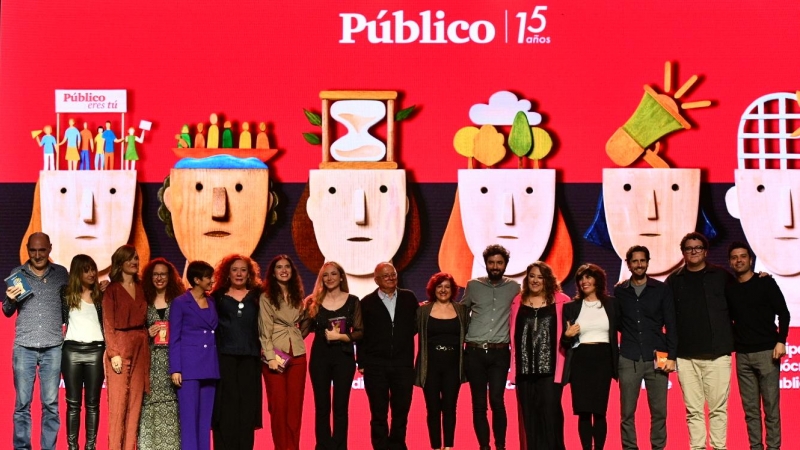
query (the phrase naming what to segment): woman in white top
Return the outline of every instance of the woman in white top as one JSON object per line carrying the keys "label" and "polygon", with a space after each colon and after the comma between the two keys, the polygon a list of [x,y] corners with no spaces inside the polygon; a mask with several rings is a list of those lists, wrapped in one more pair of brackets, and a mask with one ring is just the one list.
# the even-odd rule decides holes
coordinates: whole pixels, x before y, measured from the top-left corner
{"label": "woman in white top", "polygon": [[578,432],[583,449],[603,450],[607,432],[606,413],[608,404],[611,379],[617,377],[618,340],[617,335],[617,311],[614,300],[606,291],[606,275],[603,269],[593,264],[585,264],[578,268],[575,279],[578,290],[574,300],[563,307],[563,334],[561,344],[568,349],[562,382],[571,384],[573,413],[579,416],[578,425]]}
{"label": "woman in white top", "polygon": [[95,450],[99,415],[100,396],[104,378],[103,365],[103,357],[105,349],[101,302],[102,294],[98,280],[98,272],[96,264],[91,257],[79,253],[71,261],[68,283],[61,289],[62,309],[62,319],[66,326],[66,334],[62,349],[62,372],[66,390],[67,414],[66,423],[68,449],[78,450],[81,403],[85,391],[86,409],[86,449]]}

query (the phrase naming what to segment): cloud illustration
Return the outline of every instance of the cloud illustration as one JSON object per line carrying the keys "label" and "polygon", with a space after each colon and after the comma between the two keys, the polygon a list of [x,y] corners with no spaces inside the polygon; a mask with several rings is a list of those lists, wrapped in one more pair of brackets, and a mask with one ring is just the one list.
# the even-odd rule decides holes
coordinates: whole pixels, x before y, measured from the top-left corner
{"label": "cloud illustration", "polygon": [[496,125],[512,125],[515,116],[517,112],[522,111],[526,113],[530,125],[534,126],[541,123],[541,115],[535,112],[529,111],[531,107],[531,102],[527,100],[520,100],[514,93],[506,91],[500,91],[493,94],[490,98],[488,104],[476,104],[471,107],[469,113],[470,120],[477,125],[483,125],[487,124]]}

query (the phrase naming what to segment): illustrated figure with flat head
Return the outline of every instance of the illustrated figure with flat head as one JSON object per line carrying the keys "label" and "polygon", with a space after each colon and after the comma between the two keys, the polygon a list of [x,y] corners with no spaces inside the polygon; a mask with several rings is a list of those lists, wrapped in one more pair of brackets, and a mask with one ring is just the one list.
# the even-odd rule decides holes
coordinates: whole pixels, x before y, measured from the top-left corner
{"label": "illustrated figure with flat head", "polygon": [[56,146],[57,142],[54,136],[52,136],[52,126],[47,125],[43,127],[44,137],[39,137],[40,131],[34,131],[33,133],[36,138],[38,144],[43,150],[43,170],[57,170],[56,161]]}
{"label": "illustrated figure with flat head", "polygon": [[[323,160],[319,170],[310,170],[307,195],[302,198],[295,214],[293,229],[295,245],[305,264],[316,272],[324,261],[336,261],[346,270],[350,290],[354,295],[363,296],[374,290],[373,270],[377,262],[395,260],[396,265],[403,267],[416,250],[418,243],[418,217],[415,205],[407,198],[406,173],[394,162],[393,131],[387,138],[385,154],[387,161],[375,161],[372,155],[359,159],[354,148],[331,145],[331,132],[323,126]],[[352,121],[367,113],[392,111],[397,93],[392,91],[369,92],[376,98],[368,100],[348,100],[352,98],[363,98],[358,91],[332,91],[321,93],[325,125],[334,111]],[[387,128],[393,129],[393,118],[386,114]],[[401,251],[408,230],[410,243]],[[407,229],[406,215],[410,212],[411,228]],[[372,117],[377,121],[384,119],[381,115]],[[335,100],[329,111],[327,102]]]}
{"label": "illustrated figure with flat head", "polygon": [[[672,94],[672,63],[666,62],[664,95],[649,86],[644,86],[645,93],[633,116],[611,136],[606,146],[606,153],[613,162],[626,168],[603,169],[603,189],[594,222],[584,237],[595,244],[613,249],[621,259],[620,280],[627,280],[632,275],[625,260],[627,250],[634,245],[643,245],[649,249],[651,257],[648,268],[648,277],[663,281],[682,261],[682,255],[674,244],[688,230],[695,230],[699,214],[705,226],[703,231],[711,237],[716,234],[699,206],[700,180],[700,169],[674,169],[659,155],[661,139],[666,135],[679,130],[692,128],[680,110],[711,106],[711,101],[677,102],[699,80],[695,74]],[[650,168],[628,168],[641,157]]]}
{"label": "illustrated figure with flat head", "polygon": [[[441,269],[452,274],[458,283],[463,285],[471,278],[482,276],[487,271],[481,254],[488,245],[500,243],[516,256],[504,270],[507,276],[519,282],[525,277],[526,268],[529,263],[546,257],[560,280],[568,275],[572,261],[572,247],[563,217],[555,203],[556,170],[540,168],[540,162],[552,149],[552,139],[548,132],[537,126],[541,121],[541,114],[531,111],[531,101],[519,99],[513,92],[501,91],[490,96],[488,104],[475,104],[470,110],[470,120],[481,128],[471,126],[460,129],[454,137],[454,147],[458,153],[469,158],[468,169],[458,170],[458,189],[452,213],[439,252],[439,264]],[[505,136],[495,126],[510,126],[507,144],[513,154],[519,158],[518,169],[475,170],[473,159],[487,167],[497,164],[507,156]],[[533,160],[533,168],[525,169],[524,157]],[[472,255],[471,262],[463,255]]]}
{"label": "illustrated figure with flat head", "polygon": [[65,130],[64,139],[58,143],[59,146],[65,143],[67,144],[67,151],[65,158],[68,162],[68,170],[76,170],[78,166],[78,161],[81,159],[78,151],[78,146],[80,145],[81,137],[81,133],[75,126],[75,119],[71,118],[68,121],[70,126]]}
{"label": "illustrated figure with flat head", "polygon": [[105,170],[105,141],[103,137],[103,133],[104,131],[102,127],[97,127],[97,133],[94,137],[94,145],[95,153],[94,164],[95,170]]}
{"label": "illustrated figure with flat head", "polygon": [[[757,99],[747,107],[740,120],[737,139],[738,167],[735,171],[735,185],[726,193],[726,204],[729,213],[740,220],[742,228],[755,255],[755,272],[765,271],[771,273],[786,296],[786,301],[792,314],[792,326],[800,326],[800,260],[797,256],[800,252],[800,205],[796,205],[800,194],[800,167],[796,164],[800,156],[800,148],[796,139],[800,132],[787,129],[791,119],[799,116],[798,94],[783,92],[765,95]],[[776,124],[771,133],[760,130],[771,122]]]}
{"label": "illustrated figure with flat head", "polygon": [[168,234],[176,239],[181,250],[187,261],[201,260],[216,264],[233,251],[245,255],[251,255],[262,236],[270,206],[274,201],[269,189],[269,170],[264,163],[255,158],[242,159],[226,155],[218,155],[202,159],[185,158],[176,163],[159,194],[162,203],[158,215],[166,225]]}
{"label": "illustrated figure with flat head", "polygon": [[105,125],[105,129],[102,134],[104,141],[105,145],[104,149],[105,157],[105,170],[114,170],[114,146],[115,142],[122,142],[117,140],[117,137],[113,130],[111,130],[111,122],[107,121]]}
{"label": "illustrated figure with flat head", "polygon": [[80,170],[90,170],[90,159],[89,154],[90,150],[94,153],[94,142],[93,137],[91,132],[88,128],[88,123],[84,122],[83,124],[83,128],[80,132],[81,139],[80,140],[80,145],[81,149],[80,154]]}
{"label": "illustrated figure with flat head", "polygon": [[112,251],[125,244],[133,244],[145,262],[149,259],[150,250],[142,219],[142,199],[136,178],[136,172],[130,171],[103,172],[99,171],[41,171],[35,188],[30,221],[20,246],[20,261],[26,260],[25,239],[38,232],[48,233],[54,245],[50,257],[57,264],[68,265],[76,254],[86,254],[98,263],[99,276],[104,277],[109,271]]}

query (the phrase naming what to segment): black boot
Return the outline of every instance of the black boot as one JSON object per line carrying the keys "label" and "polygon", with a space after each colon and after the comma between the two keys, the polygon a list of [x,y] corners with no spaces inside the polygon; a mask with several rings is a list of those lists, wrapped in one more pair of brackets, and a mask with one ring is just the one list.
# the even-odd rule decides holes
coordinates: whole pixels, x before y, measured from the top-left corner
{"label": "black boot", "polygon": [[80,426],[80,415],[81,403],[80,398],[74,399],[66,398],[67,406],[67,419],[66,423],[67,433],[67,442],[69,450],[79,450],[78,442]]}
{"label": "black boot", "polygon": [[85,450],[96,450],[96,441],[99,422],[99,405],[97,404],[91,405],[87,404],[86,407],[85,419],[86,425],[86,443]]}

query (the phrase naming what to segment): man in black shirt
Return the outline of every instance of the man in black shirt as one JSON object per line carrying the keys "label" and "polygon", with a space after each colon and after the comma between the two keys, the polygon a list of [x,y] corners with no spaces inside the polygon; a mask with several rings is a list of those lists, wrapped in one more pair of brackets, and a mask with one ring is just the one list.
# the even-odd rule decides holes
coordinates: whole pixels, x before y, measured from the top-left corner
{"label": "man in black shirt", "polygon": [[708,405],[710,444],[716,450],[726,449],[727,421],[727,405],[731,373],[731,353],[733,349],[733,337],[725,293],[726,284],[733,282],[732,276],[725,269],[706,262],[708,241],[703,234],[692,232],[683,237],[681,244],[685,264],[668,277],[667,284],[671,289],[675,305],[678,332],[677,363],[678,376],[686,409],[690,440],[690,449],[695,450],[706,449],[706,431],[704,406]]}
{"label": "man in black shirt", "polygon": [[[790,314],[784,296],[773,278],[756,276],[752,270],[753,254],[747,243],[734,242],[728,248],[729,262],[738,283],[727,285],[726,294],[733,326],[736,354],[736,371],[751,449],[779,449],[781,445],[781,424],[779,402],[780,358],[786,354],[785,344],[789,330]],[[763,401],[764,421],[766,429],[766,448],[762,443],[761,406]],[[779,327],[775,327],[775,316],[778,317]]]}
{"label": "man in black shirt", "polygon": [[[650,255],[649,248],[637,245],[626,251],[626,263],[632,276],[615,287],[614,294],[617,300],[621,338],[619,362],[619,384],[621,400],[621,437],[623,449],[638,449],[635,422],[635,413],[643,379],[646,387],[651,420],[650,440],[652,450],[663,450],[666,446],[666,425],[669,372],[674,371],[677,352],[677,336],[675,312],[671,290],[666,284],[646,275]],[[657,371],[654,366],[655,351],[666,352],[666,363]]]}

